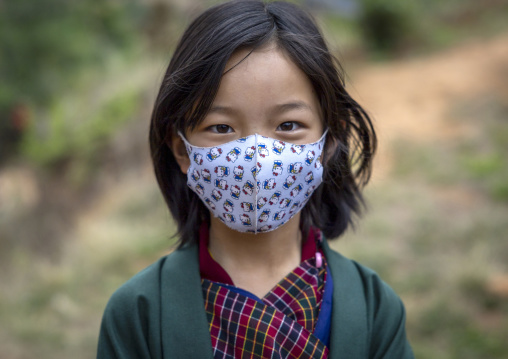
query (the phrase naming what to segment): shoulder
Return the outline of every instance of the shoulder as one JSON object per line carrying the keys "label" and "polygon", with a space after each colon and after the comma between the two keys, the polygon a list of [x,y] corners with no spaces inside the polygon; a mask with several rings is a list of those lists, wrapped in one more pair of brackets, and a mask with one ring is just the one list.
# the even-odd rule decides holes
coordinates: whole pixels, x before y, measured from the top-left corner
{"label": "shoulder", "polygon": [[355,313],[358,317],[366,319],[358,330],[366,334],[369,351],[369,357],[376,358],[414,358],[406,337],[405,326],[405,308],[400,298],[388,284],[380,278],[375,271],[328,248],[326,253],[332,274],[334,285],[334,296],[340,298],[334,304],[343,306],[342,310],[349,313]]}
{"label": "shoulder", "polygon": [[168,263],[172,262],[173,254],[161,258],[156,262],[136,274],[115,291],[110,298],[104,311],[101,326],[98,345],[97,358],[159,358],[161,345],[160,338],[161,304],[162,281],[163,273]]}
{"label": "shoulder", "polygon": [[[172,357],[189,357],[185,353],[195,347],[180,345],[188,341],[209,343],[209,336],[206,315],[202,302],[197,245],[188,245],[173,252],[138,273],[114,292],[105,308],[100,331],[97,358],[162,358],[162,347],[171,348]],[[186,323],[186,326],[175,325],[175,323]]]}
{"label": "shoulder", "polygon": [[151,347],[158,347],[149,344],[158,336],[149,335],[153,332],[154,324],[156,328],[160,310],[159,295],[160,290],[159,285],[160,271],[167,257],[165,257],[135,275],[114,292],[108,302],[103,315],[98,343],[97,358],[139,358],[158,357]]}
{"label": "shoulder", "polygon": [[[161,258],[154,263],[139,272],[127,281],[114,292],[109,301],[106,309],[119,306],[119,307],[138,305],[142,302],[149,301],[153,303],[160,298],[160,293],[163,289],[162,283],[164,280],[164,287],[171,286],[172,281],[168,281],[164,279],[168,274],[175,278],[180,278],[184,277],[190,266],[194,271],[199,269],[192,266],[194,261],[192,256],[194,248],[181,248]],[[172,288],[164,288],[170,290]]]}
{"label": "shoulder", "polygon": [[141,271],[132,277],[117,289],[112,295],[107,304],[106,311],[114,309],[118,307],[131,307],[135,305],[140,301],[150,298],[154,298],[154,296],[160,289],[159,285],[161,272],[165,262],[167,261],[167,256],[161,258],[156,262]]}

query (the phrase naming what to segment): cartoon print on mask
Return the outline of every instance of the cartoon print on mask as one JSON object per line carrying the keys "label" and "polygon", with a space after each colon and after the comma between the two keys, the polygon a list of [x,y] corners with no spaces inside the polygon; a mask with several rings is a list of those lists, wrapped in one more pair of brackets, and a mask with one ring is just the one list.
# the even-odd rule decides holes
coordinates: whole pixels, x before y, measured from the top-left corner
{"label": "cartoon print on mask", "polygon": [[300,192],[303,188],[301,184],[300,184],[296,186],[291,190],[290,195],[292,197],[296,197]]}
{"label": "cartoon print on mask", "polygon": [[203,169],[201,173],[203,178],[204,182],[209,183],[211,183],[211,175],[209,170],[207,169]]}
{"label": "cartoon print on mask", "polygon": [[305,178],[304,181],[305,179],[306,184],[310,184],[314,179],[312,171],[310,173],[309,171]]}
{"label": "cartoon print on mask", "polygon": [[268,210],[263,210],[263,211],[259,217],[258,222],[262,223],[268,220],[269,219],[270,211],[270,210],[266,209]]}
{"label": "cartoon print on mask", "polygon": [[222,197],[222,193],[219,191],[215,189],[213,190],[212,191],[212,196],[211,194],[212,198],[216,201],[219,201]]}
{"label": "cartoon print on mask", "polygon": [[267,202],[267,198],[265,197],[260,197],[257,202],[257,208],[258,210],[262,208],[266,203]]}
{"label": "cartoon print on mask", "polygon": [[214,171],[217,175],[219,177],[228,177],[230,172],[229,167],[223,166],[218,166],[216,167],[215,167]]}
{"label": "cartoon print on mask", "polygon": [[196,192],[200,195],[203,195],[204,193],[204,188],[199,182],[195,187]]}
{"label": "cartoon print on mask", "polygon": [[272,169],[272,174],[275,176],[281,175],[283,171],[283,166],[282,161],[277,160],[275,161],[274,161]]}
{"label": "cartoon print on mask", "polygon": [[272,225],[265,225],[259,228],[259,232],[266,232],[271,230],[272,229]]}
{"label": "cartoon print on mask", "polygon": [[222,153],[222,149],[221,148],[213,147],[206,155],[206,157],[210,162],[218,158]]}
{"label": "cartoon print on mask", "polygon": [[294,162],[296,163],[291,163],[288,167],[288,173],[298,174],[302,172],[303,167],[302,163],[298,162]]}
{"label": "cartoon print on mask", "polygon": [[197,182],[200,178],[199,171],[196,169],[194,169],[192,173],[192,179]]}
{"label": "cartoon print on mask", "polygon": [[279,202],[280,208],[286,208],[290,205],[292,200],[288,198],[285,198],[283,199]]}
{"label": "cartoon print on mask", "polygon": [[307,165],[311,165],[315,157],[315,152],[310,150],[307,153],[305,160],[305,162]]}
{"label": "cartoon print on mask", "polygon": [[286,180],[283,185],[284,189],[289,189],[293,184],[296,180],[296,176],[292,175],[291,175],[287,177]]}
{"label": "cartoon print on mask", "polygon": [[233,170],[234,179],[237,181],[241,182],[243,179],[244,170],[243,166],[235,166]]}
{"label": "cartoon print on mask", "polygon": [[244,184],[243,189],[244,194],[248,195],[252,195],[254,192],[254,184],[250,181],[248,181]]}
{"label": "cartoon print on mask", "polygon": [[[179,134],[191,150],[189,156],[191,160],[187,175],[187,184],[201,199],[214,216],[223,221],[228,227],[241,232],[257,233],[275,230],[285,223],[302,208],[322,181],[323,170],[319,158],[321,152],[318,147],[324,143],[325,134],[316,142],[303,145],[298,145],[258,135],[252,135],[238,140],[234,140],[215,147],[194,147],[187,143],[183,135]],[[246,171],[251,171],[252,177],[246,178]]]}
{"label": "cartoon print on mask", "polygon": [[268,190],[274,189],[276,187],[276,183],[274,178],[270,178],[272,179],[268,179],[263,182],[263,189]]}
{"label": "cartoon print on mask", "polygon": [[285,217],[286,213],[284,210],[283,210],[280,211],[275,213],[274,217],[272,218],[276,221],[281,220]]}
{"label": "cartoon print on mask", "polygon": [[303,150],[305,146],[306,145],[295,145],[294,143],[291,147],[291,151],[296,154],[301,154],[301,153]]}
{"label": "cartoon print on mask", "polygon": [[235,217],[231,214],[227,213],[223,213],[224,218],[226,222],[235,222]]}
{"label": "cartoon print on mask", "polygon": [[305,195],[305,197],[309,197],[313,192],[315,190],[316,186],[312,185],[314,186],[309,187],[306,192]]}
{"label": "cartoon print on mask", "polygon": [[245,214],[241,214],[240,216],[240,220],[244,226],[252,226],[251,220],[249,216]]}
{"label": "cartoon print on mask", "polygon": [[289,212],[289,214],[291,214],[297,210],[299,208],[300,202],[294,202],[292,207],[291,208]]}
{"label": "cartoon print on mask", "polygon": [[273,142],[273,146],[272,149],[275,154],[280,155],[283,151],[285,147],[285,142],[278,140],[277,140]]}
{"label": "cartoon print on mask", "polygon": [[269,152],[266,145],[267,144],[261,143],[259,144],[258,145],[258,153],[260,157],[264,158],[268,156],[269,156]]}
{"label": "cartoon print on mask", "polygon": [[239,199],[241,191],[240,187],[237,185],[235,185],[231,187],[231,197],[234,199]]}
{"label": "cartoon print on mask", "polygon": [[205,198],[204,200],[207,205],[213,210],[217,209],[216,208],[215,204],[208,198]]}
{"label": "cartoon print on mask", "polygon": [[194,160],[196,164],[201,165],[202,165],[203,161],[202,155],[198,153],[195,153],[193,157]]}
{"label": "cartoon print on mask", "polygon": [[244,159],[247,161],[251,161],[253,159],[255,152],[255,146],[252,146],[246,149]]}
{"label": "cartoon print on mask", "polygon": [[235,147],[227,154],[226,159],[229,162],[235,162],[238,158],[238,157],[241,153],[241,152],[240,148],[236,147]]}
{"label": "cartoon print on mask", "polygon": [[225,211],[229,213],[232,213],[234,208],[233,202],[229,201],[231,200],[226,200],[223,205]]}
{"label": "cartoon print on mask", "polygon": [[221,179],[216,179],[215,182],[215,186],[220,189],[225,190],[227,190],[229,187],[226,181],[227,180]]}
{"label": "cartoon print on mask", "polygon": [[278,200],[281,195],[281,192],[278,191],[274,193],[270,199],[269,203],[270,205],[274,205]]}
{"label": "cartoon print on mask", "polygon": [[241,204],[241,208],[245,211],[243,212],[250,212],[254,211],[254,205],[252,203],[248,202],[242,202]]}
{"label": "cartoon print on mask", "polygon": [[258,173],[259,173],[262,167],[260,163],[258,162],[257,161],[256,166],[255,166],[251,168],[251,172],[254,178],[255,180]]}

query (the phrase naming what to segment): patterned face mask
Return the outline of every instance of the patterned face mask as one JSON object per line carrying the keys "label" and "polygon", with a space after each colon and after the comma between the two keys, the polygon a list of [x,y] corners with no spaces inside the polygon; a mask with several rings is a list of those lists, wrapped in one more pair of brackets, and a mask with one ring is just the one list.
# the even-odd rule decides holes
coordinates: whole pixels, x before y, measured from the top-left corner
{"label": "patterned face mask", "polygon": [[281,226],[302,209],[322,180],[323,170],[320,158],[325,142],[326,131],[318,141],[310,144],[297,145],[256,134],[213,147],[199,147],[189,144],[180,132],[179,134],[185,143],[191,164],[187,173],[188,185],[202,200],[210,211],[230,228],[242,232],[260,233],[274,230]]}

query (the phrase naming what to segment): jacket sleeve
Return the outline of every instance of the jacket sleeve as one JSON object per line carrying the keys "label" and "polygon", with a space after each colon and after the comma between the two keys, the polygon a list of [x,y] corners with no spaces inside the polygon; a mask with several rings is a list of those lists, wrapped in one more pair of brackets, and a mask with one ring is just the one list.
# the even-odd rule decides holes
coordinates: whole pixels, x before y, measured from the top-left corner
{"label": "jacket sleeve", "polygon": [[411,347],[406,337],[405,322],[405,311],[403,303],[395,292],[372,271],[368,270],[364,285],[368,286],[367,290],[370,294],[367,298],[368,315],[370,339],[369,358],[380,359],[394,359],[398,358],[409,359],[414,357]]}

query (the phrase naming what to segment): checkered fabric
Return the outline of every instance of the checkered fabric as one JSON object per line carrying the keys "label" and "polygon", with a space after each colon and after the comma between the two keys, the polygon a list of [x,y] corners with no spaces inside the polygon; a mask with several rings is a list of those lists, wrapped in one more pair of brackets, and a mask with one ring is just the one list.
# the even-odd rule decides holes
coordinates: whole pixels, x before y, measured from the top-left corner
{"label": "checkered fabric", "polygon": [[303,262],[294,270],[279,282],[265,297],[261,299],[263,303],[229,289],[218,283],[206,279],[202,280],[203,293],[215,358],[328,358],[328,349],[312,332],[317,321],[326,275],[325,264],[319,269],[314,266],[314,258]]}

